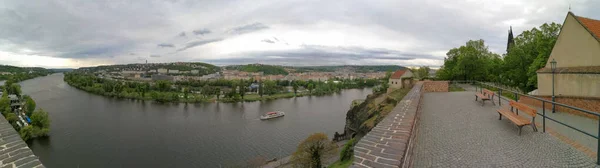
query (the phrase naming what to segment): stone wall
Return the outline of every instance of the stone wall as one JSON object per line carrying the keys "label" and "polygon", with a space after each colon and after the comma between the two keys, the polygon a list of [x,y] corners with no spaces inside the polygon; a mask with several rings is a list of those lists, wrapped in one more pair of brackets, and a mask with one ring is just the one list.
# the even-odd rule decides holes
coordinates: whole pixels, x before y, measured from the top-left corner
{"label": "stone wall", "polygon": [[449,86],[449,82],[447,81],[427,81],[423,82],[423,88],[424,92],[448,92]]}
{"label": "stone wall", "polygon": [[[600,113],[600,98],[586,97],[578,97],[562,96],[558,96],[554,99],[559,103],[568,105],[595,112]],[[579,111],[557,105],[556,107],[556,111],[569,113],[573,114],[587,117],[595,119],[598,119],[598,117]],[[542,101],[523,96],[519,97],[519,102],[527,104],[533,106],[537,107],[542,108]],[[551,103],[545,103],[545,109],[550,110],[553,108]],[[551,96],[536,96],[536,97],[544,99],[551,101]],[[552,111],[545,111],[550,112]]]}
{"label": "stone wall", "polygon": [[354,161],[350,168],[395,168],[408,166],[410,155],[407,154],[412,145],[411,140],[414,139],[414,127],[418,119],[417,114],[418,107],[420,100],[422,91],[422,82],[418,82],[411,90],[381,122],[374,128],[358,141],[354,148]]}

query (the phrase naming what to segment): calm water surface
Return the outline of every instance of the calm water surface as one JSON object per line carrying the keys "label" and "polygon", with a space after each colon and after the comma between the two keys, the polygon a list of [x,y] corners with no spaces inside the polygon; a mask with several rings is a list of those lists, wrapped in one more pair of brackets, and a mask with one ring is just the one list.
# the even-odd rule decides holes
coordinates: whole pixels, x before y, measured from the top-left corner
{"label": "calm water surface", "polygon": [[[345,121],[345,115],[353,99],[364,99],[372,89],[362,89],[346,90],[341,93],[328,96],[292,98],[261,102],[228,103],[174,104],[165,105],[146,101],[139,101],[110,98],[90,94],[72,87],[63,82],[63,74],[54,74],[49,76],[25,81],[21,83],[24,93],[32,96],[36,101],[38,106],[48,112],[51,119],[51,130],[49,138],[36,140],[29,143],[34,152],[47,167],[55,168],[66,167],[215,167],[241,164],[261,157],[266,158],[281,157],[291,154],[299,142],[312,133],[323,132],[332,137],[335,131],[342,131]],[[258,120],[261,114],[274,110],[286,111],[286,117],[265,121]]]}

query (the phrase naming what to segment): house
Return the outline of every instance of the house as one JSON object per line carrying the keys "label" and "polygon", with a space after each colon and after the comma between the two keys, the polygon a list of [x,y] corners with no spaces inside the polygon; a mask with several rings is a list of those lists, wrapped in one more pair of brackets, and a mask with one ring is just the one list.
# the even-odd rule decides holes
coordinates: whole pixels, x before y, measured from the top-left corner
{"label": "house", "polygon": [[[545,66],[537,71],[538,89],[530,94],[547,100],[551,100],[553,90],[556,97],[555,101],[561,103],[589,110],[596,111],[600,111],[600,20],[592,19],[575,15],[572,12],[568,12],[555,44]],[[537,100],[530,100],[522,97],[520,101],[540,107],[543,105]],[[557,106],[557,111],[571,112],[567,109],[562,109]],[[553,59],[556,63],[554,73],[552,67]],[[546,108],[550,108],[547,104]]]}
{"label": "house", "polygon": [[554,83],[555,95],[565,96],[586,97],[591,97],[600,98],[600,20],[591,19],[575,15],[571,12],[568,12],[557,40],[550,55],[545,67],[537,71],[538,85],[538,95],[548,96],[552,95],[552,76],[551,61],[556,60],[556,66]]}
{"label": "house", "polygon": [[163,74],[167,73],[168,71],[169,70],[164,68],[161,68],[157,69],[157,72]]}
{"label": "house", "polygon": [[413,79],[412,81],[413,75],[413,74],[410,70],[406,69],[402,70],[398,70],[391,75],[389,81],[389,88],[403,88],[406,86],[411,86],[413,83]]}

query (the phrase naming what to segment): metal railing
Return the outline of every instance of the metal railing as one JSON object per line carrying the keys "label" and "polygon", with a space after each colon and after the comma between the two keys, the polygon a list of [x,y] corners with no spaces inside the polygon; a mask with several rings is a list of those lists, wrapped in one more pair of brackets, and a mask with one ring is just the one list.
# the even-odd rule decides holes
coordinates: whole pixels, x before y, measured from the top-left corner
{"label": "metal railing", "polygon": [[574,110],[582,112],[596,117],[600,120],[600,113],[568,105],[536,97],[525,94],[518,92],[516,92],[511,89],[504,89],[503,87],[499,87],[488,83],[475,81],[469,82],[470,83],[475,84],[476,88],[476,92],[483,92],[483,86],[486,86],[498,89],[497,93],[498,99],[498,105],[501,106],[502,99],[509,101],[513,101],[509,99],[502,96],[504,90],[514,95],[515,100],[518,101],[519,97],[523,96],[527,97],[531,99],[537,100],[542,102],[542,113],[536,112],[543,117],[542,123],[543,127],[543,132],[546,133],[546,121],[547,119],[572,129],[589,136],[596,139],[597,143],[596,159],[596,164],[600,165],[600,139],[598,135],[600,135],[600,122],[598,124],[598,134],[593,136],[593,134],[574,127],[558,120],[550,117],[546,115],[546,103],[550,103],[552,105],[556,107],[561,106],[565,108]]}

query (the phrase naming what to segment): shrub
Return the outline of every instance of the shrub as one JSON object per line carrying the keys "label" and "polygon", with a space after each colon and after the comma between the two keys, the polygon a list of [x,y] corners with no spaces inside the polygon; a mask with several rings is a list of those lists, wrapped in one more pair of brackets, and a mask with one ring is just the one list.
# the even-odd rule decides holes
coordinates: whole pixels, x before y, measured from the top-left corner
{"label": "shrub", "polygon": [[355,141],[355,139],[353,138],[349,140],[342,149],[340,155],[340,160],[343,161],[344,161],[352,159],[353,155],[353,148]]}

